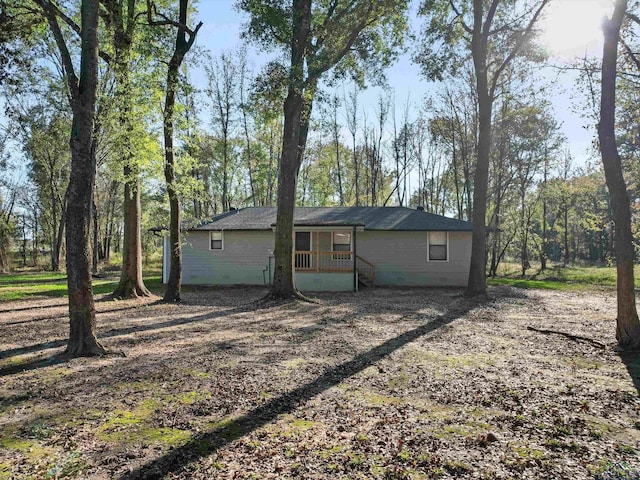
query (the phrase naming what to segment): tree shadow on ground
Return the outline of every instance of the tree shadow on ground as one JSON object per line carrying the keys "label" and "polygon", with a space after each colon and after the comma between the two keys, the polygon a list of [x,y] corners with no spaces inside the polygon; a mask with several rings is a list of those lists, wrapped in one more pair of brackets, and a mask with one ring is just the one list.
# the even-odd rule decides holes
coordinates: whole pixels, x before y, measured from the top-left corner
{"label": "tree shadow on ground", "polygon": [[22,362],[13,364],[0,368],[0,378],[2,377],[46,367],[63,363],[65,363],[69,360],[63,356],[61,351],[59,354],[52,355],[44,357],[42,356],[32,359],[26,362]]}
{"label": "tree shadow on ground", "polygon": [[0,309],[0,314],[11,313],[23,311],[44,309],[48,309],[52,308],[68,306],[68,301],[65,299],[64,301],[57,303],[48,303],[41,305],[32,305],[24,307],[6,308]]}
{"label": "tree shadow on ground", "polygon": [[[217,312],[208,312],[204,314],[190,317],[185,317],[142,325],[137,325],[113,329],[98,334],[99,339],[109,338],[135,333],[144,332],[177,326],[190,324],[238,313],[242,313],[253,310],[253,305],[244,305]],[[32,345],[0,351],[0,359],[7,359],[16,356],[60,347],[66,345],[68,339],[59,339]]]}
{"label": "tree shadow on ground", "polygon": [[[31,319],[9,322],[0,322],[0,325],[5,326],[12,326],[56,319],[68,317],[68,310],[65,309],[64,312],[58,315],[52,315],[44,317],[30,318]],[[128,310],[138,309],[142,307],[150,307],[162,303],[161,299],[147,303],[142,303],[138,305],[132,305],[124,307],[113,308],[96,311],[97,315],[109,313],[120,312]]]}
{"label": "tree shadow on ground", "polygon": [[386,357],[402,347],[449,324],[467,313],[478,304],[464,301],[464,304],[418,327],[403,333],[327,371],[312,381],[269,401],[219,428],[197,435],[184,445],[175,449],[137,469],[122,476],[121,480],[164,478],[182,470],[200,459],[217,451],[226,445],[273,421],[280,415],[290,413],[300,405],[346,379],[353,376]]}
{"label": "tree shadow on ground", "polygon": [[640,351],[633,351],[631,352],[623,352],[619,353],[620,358],[625,365],[637,391],[640,397]]}

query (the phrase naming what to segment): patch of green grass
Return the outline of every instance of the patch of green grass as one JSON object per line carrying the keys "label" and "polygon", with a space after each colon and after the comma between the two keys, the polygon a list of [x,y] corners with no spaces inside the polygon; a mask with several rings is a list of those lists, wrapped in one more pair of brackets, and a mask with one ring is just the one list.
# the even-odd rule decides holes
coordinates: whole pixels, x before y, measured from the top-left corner
{"label": "patch of green grass", "polygon": [[526,446],[523,445],[519,446],[513,446],[512,449],[519,457],[525,460],[541,460],[545,459],[547,455],[545,451],[543,450],[533,448]]}
{"label": "patch of green grass", "polygon": [[0,437],[0,450],[7,450],[15,452],[32,462],[36,463],[51,458],[54,454],[54,449],[42,444],[39,440],[31,438],[24,438],[22,432],[18,431],[17,427],[5,428]]}
{"label": "patch of green grass", "polygon": [[[37,273],[30,273],[8,274],[0,276],[0,302],[6,302],[23,300],[38,297],[58,298],[67,296],[67,285],[66,274],[54,272],[39,272]],[[94,294],[107,294],[114,291],[118,283],[116,279],[94,279],[92,283]],[[162,290],[161,278],[159,275],[149,275],[144,278],[145,284],[152,292],[159,292]]]}
{"label": "patch of green grass", "polygon": [[97,436],[102,440],[117,443],[156,443],[171,447],[182,445],[190,439],[191,435],[189,431],[165,427],[154,427],[149,425],[148,421],[151,416],[162,404],[156,400],[146,400],[132,410],[124,410],[116,411],[113,416],[97,429]]}
{"label": "patch of green grass", "polygon": [[548,281],[512,278],[488,278],[487,283],[494,286],[501,285],[506,285],[518,288],[527,289],[559,290],[557,291],[577,290],[576,286],[573,286],[566,283],[554,281]]}
{"label": "patch of green grass", "polygon": [[[499,277],[487,279],[490,285],[506,285],[526,289],[539,289],[565,291],[577,291],[586,290],[596,287],[616,287],[616,270],[614,266],[575,266],[563,267],[559,265],[553,266],[543,272],[536,270],[528,270],[526,276],[521,276],[521,271],[514,263],[499,269],[503,272]],[[636,267],[636,288],[640,288],[640,267]]]}
{"label": "patch of green grass", "polygon": [[402,403],[402,399],[397,397],[381,395],[371,391],[362,390],[354,393],[354,397],[358,398],[368,404],[373,406],[392,405],[396,405]]}
{"label": "patch of green grass", "polygon": [[330,458],[335,455],[341,454],[342,452],[346,450],[346,446],[340,445],[336,445],[326,449],[313,451],[315,455],[324,460],[328,460]]}
{"label": "patch of green grass", "polygon": [[409,350],[406,355],[407,362],[410,364],[417,364],[426,366],[445,365],[451,368],[474,368],[483,367],[487,365],[495,365],[497,357],[485,354],[466,354],[454,355],[427,350],[415,347]]}

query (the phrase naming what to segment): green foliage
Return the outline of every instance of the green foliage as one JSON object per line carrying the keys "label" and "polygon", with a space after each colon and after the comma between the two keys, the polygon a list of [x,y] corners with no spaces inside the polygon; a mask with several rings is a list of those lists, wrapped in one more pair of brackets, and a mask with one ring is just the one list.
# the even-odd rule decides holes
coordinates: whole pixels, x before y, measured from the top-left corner
{"label": "green foliage", "polygon": [[[16,301],[39,297],[49,297],[51,298],[67,296],[67,288],[66,275],[61,273],[49,272],[48,273],[26,274],[12,274],[0,275],[0,302]],[[93,287],[94,294],[103,294],[112,292],[118,283],[116,278],[105,280],[93,280]],[[160,277],[155,274],[151,276],[145,276],[145,283],[150,290],[158,292],[162,287]]]}
{"label": "green foliage", "polygon": [[[521,277],[519,267],[512,264],[504,266],[505,271],[500,277],[488,279],[488,283],[495,285],[508,285],[528,289],[532,288],[565,291],[581,291],[596,288],[616,288],[616,267],[577,266],[569,267],[555,266],[544,272],[533,270],[532,274],[525,278]],[[640,289],[640,265],[635,268],[636,287]]]}
{"label": "green foliage", "polygon": [[[407,27],[405,15],[408,4],[408,0],[339,0],[335,1],[322,0],[312,2],[310,32],[306,45],[304,45],[308,79],[316,79],[333,68],[334,78],[341,78],[348,75],[362,85],[365,73],[375,80],[382,79],[382,70],[394,60],[398,49],[404,41],[404,33]],[[253,40],[266,49],[278,49],[288,51],[294,31],[294,2],[285,0],[239,0],[238,7],[250,15],[250,20],[245,26],[244,36]]]}

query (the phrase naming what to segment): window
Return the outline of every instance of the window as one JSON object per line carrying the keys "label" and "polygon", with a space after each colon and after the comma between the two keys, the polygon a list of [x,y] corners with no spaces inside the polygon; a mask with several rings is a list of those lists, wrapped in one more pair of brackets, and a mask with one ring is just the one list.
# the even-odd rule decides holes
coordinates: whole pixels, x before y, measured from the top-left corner
{"label": "window", "polygon": [[448,236],[447,232],[429,232],[428,236],[429,250],[428,256],[428,260],[433,261],[448,261]]}
{"label": "window", "polygon": [[210,249],[213,250],[222,250],[223,248],[223,232],[221,231],[211,231],[210,234]]}
{"label": "window", "polygon": [[[351,252],[351,233],[333,232],[332,251],[335,252]],[[340,254],[338,255],[334,254],[333,257],[334,260],[350,260],[351,257],[350,254]]]}

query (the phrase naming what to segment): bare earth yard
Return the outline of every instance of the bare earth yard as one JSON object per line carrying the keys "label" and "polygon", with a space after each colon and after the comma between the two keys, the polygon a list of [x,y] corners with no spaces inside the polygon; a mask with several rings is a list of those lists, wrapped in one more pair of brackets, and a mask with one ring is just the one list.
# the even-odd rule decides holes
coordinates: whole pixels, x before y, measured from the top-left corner
{"label": "bare earth yard", "polygon": [[[580,293],[525,290],[502,287],[491,290],[493,301],[479,306],[466,300],[455,290],[411,289],[376,289],[353,293],[315,295],[319,304],[294,304],[257,308],[255,301],[264,295],[264,289],[205,289],[187,292],[185,305],[163,305],[150,298],[147,302],[99,300],[98,328],[101,340],[113,354],[105,358],[62,361],[55,356],[63,350],[68,327],[65,299],[46,299],[0,304],[0,479],[47,478],[117,479],[152,478],[182,479],[273,478],[415,479],[426,478],[545,479],[630,478],[640,466],[640,367],[638,354],[620,356],[614,352],[615,295],[611,290]],[[528,326],[572,333],[603,342],[608,347],[528,330]]]}

